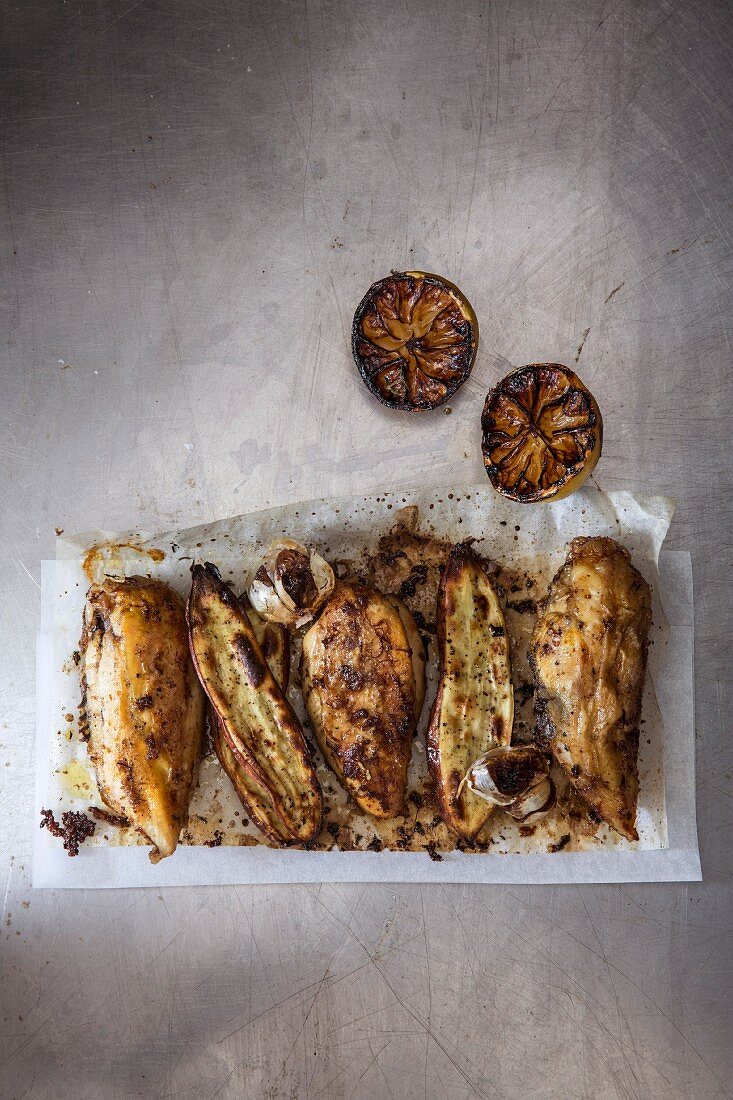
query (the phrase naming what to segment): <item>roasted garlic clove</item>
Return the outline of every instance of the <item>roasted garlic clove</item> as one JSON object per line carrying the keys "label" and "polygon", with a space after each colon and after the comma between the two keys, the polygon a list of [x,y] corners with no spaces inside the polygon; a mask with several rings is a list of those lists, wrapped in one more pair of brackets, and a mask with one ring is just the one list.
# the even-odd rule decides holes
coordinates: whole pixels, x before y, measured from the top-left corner
{"label": "roasted garlic clove", "polygon": [[309,623],[334,589],[335,579],[331,566],[316,552],[289,538],[280,538],[273,542],[266,553],[262,564],[250,574],[247,580],[247,595],[254,610],[266,620],[297,628]]}
{"label": "roasted garlic clove", "polygon": [[87,596],[80,647],[83,702],[89,754],[102,798],[111,811],[125,818],[151,841],[154,847],[149,857],[155,862],[174,851],[187,814],[201,748],[205,702],[189,654],[184,607],[176,593],[160,580],[133,577],[120,580],[109,578],[91,587]]}
{"label": "roasted garlic clove", "polygon": [[555,786],[549,774],[549,764],[546,756],[533,746],[499,746],[486,753],[473,764],[466,775],[466,782],[469,789],[491,804],[502,807],[511,816],[520,821],[548,812],[555,803]]}

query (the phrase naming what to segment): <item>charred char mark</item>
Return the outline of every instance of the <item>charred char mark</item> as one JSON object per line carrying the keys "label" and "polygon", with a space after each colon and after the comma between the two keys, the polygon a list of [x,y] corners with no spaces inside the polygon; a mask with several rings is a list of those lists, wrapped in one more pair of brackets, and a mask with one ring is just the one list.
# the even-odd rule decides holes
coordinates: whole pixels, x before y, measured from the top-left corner
{"label": "charred char mark", "polygon": [[520,601],[507,601],[507,608],[511,609],[521,614],[534,613],[537,609],[536,601],[528,598]]}
{"label": "charred char mark", "polygon": [[364,676],[359,670],[348,664],[343,664],[340,669],[340,678],[350,691],[359,691],[364,685]]}
{"label": "charred char mark", "polygon": [[516,753],[508,755],[494,763],[494,781],[498,789],[507,796],[518,796],[527,789],[535,774],[536,769],[534,760],[530,754]]}
{"label": "charred char mark", "polygon": [[116,814],[95,806],[88,806],[87,811],[92,817],[99,821],[115,827],[123,828],[128,827],[130,823],[124,815]]}
{"label": "charred char mark", "polygon": [[554,726],[548,712],[546,700],[541,698],[536,700],[535,705],[535,739],[538,745],[549,748],[553,743],[555,739],[556,733]]}
{"label": "charred char mark", "polygon": [[241,662],[250,685],[254,688],[259,688],[267,676],[267,666],[260,658],[248,638],[243,634],[236,634],[232,644],[235,652]]}
{"label": "charred char mark", "polygon": [[401,584],[398,594],[400,600],[414,596],[417,586],[425,583],[428,575],[428,565],[420,564],[412,567],[409,577]]}

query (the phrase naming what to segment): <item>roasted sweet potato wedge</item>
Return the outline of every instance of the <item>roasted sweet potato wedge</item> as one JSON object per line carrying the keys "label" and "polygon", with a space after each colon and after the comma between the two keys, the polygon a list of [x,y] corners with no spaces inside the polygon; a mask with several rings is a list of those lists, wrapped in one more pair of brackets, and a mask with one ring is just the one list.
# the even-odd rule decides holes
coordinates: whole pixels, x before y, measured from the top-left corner
{"label": "roasted sweet potato wedge", "polygon": [[399,611],[380,593],[360,583],[339,582],[319,619],[304,636],[301,669],[304,696],[310,721],[326,761],[356,802],[373,817],[386,818],[403,813],[412,736],[416,722],[415,706],[416,688],[411,649]]}
{"label": "roasted sweet potato wedge", "polygon": [[514,704],[508,639],[502,609],[486,563],[465,543],[451,550],[442,578],[438,596],[437,628],[440,665],[439,682],[427,734],[428,764],[440,810],[446,824],[465,840],[474,841],[495,808],[462,782],[472,764],[493,747],[511,744]]}
{"label": "roasted sweet potato wedge", "polygon": [[227,746],[236,763],[248,776],[236,788],[255,821],[270,838],[283,842],[309,842],[319,831],[322,812],[322,796],[300,723],[285,698],[265,658],[247,613],[213,565],[195,565],[187,612],[191,652],[198,675],[217,716]]}

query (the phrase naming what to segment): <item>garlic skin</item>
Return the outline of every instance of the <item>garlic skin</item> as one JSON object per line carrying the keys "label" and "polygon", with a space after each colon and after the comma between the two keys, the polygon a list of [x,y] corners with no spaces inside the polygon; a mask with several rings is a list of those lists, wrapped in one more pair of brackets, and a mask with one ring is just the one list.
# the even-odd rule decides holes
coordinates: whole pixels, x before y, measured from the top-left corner
{"label": "garlic skin", "polygon": [[332,592],[335,584],[335,576],[329,564],[318,554],[292,539],[280,537],[270,545],[259,567],[252,571],[247,578],[247,593],[251,606],[264,620],[293,628],[301,627],[310,622]]}
{"label": "garlic skin", "polygon": [[546,814],[554,807],[556,800],[556,789],[553,779],[549,776],[517,798],[515,802],[505,808],[507,813],[518,822],[523,823],[531,818],[535,819]]}
{"label": "garlic skin", "polygon": [[533,746],[500,746],[492,749],[477,760],[468,771],[465,780],[469,789],[488,802],[501,807],[516,820],[523,822],[530,818],[547,813],[555,803],[555,785],[549,774],[549,764],[546,756]]}

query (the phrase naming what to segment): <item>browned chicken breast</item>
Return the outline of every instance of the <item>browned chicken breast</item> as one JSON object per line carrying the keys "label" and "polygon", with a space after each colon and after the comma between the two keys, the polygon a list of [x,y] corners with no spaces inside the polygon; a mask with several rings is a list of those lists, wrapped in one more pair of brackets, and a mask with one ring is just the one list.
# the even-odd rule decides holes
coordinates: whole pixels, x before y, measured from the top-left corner
{"label": "browned chicken breast", "polygon": [[440,663],[440,676],[427,734],[428,763],[441,813],[447,825],[460,836],[470,841],[475,839],[493,812],[494,806],[467,783],[468,770],[485,754],[496,747],[510,745],[513,725],[514,703],[508,638],[503,613],[490,574],[490,567],[465,543],[451,551],[443,573],[438,596],[438,640]]}
{"label": "browned chicken breast", "polygon": [[387,818],[403,813],[412,737],[416,723],[416,682],[411,648],[399,610],[382,594],[362,584],[340,582],[321,615],[304,637],[301,667],[303,691],[309,718],[325,759],[358,804],[374,817]]}
{"label": "browned chicken breast", "polygon": [[80,647],[83,694],[89,753],[102,798],[113,812],[125,818],[149,839],[154,846],[150,856],[153,863],[174,851],[187,816],[201,745],[205,701],[189,655],[184,606],[175,592],[159,580],[134,577],[122,580],[108,579],[88,590]]}
{"label": "browned chicken breast", "polygon": [[635,824],[638,789],[637,761],[640,713],[651,615],[651,596],[648,584],[631,563],[629,552],[609,537],[575,538],[570,545],[568,557],[552,583],[531,639],[531,659],[538,687],[536,699],[537,738],[549,747],[579,793],[600,818],[629,840],[638,839]]}

